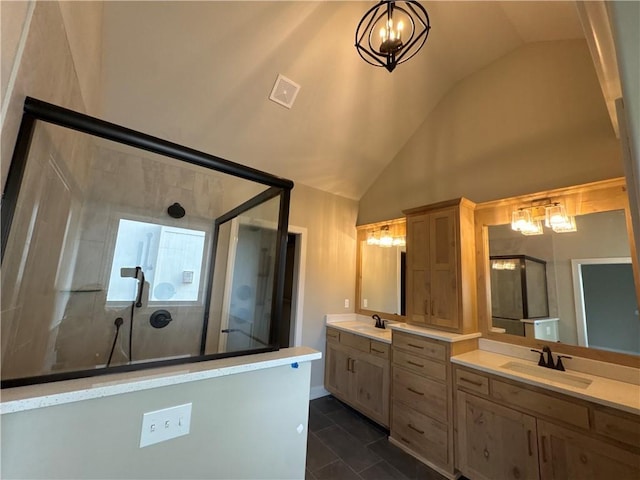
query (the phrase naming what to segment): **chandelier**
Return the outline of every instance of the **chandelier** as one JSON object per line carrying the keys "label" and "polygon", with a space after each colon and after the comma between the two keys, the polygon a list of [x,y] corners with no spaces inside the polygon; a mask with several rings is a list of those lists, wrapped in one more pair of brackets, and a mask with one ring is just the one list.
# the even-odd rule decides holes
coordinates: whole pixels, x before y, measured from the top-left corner
{"label": "chandelier", "polygon": [[426,41],[430,28],[429,18],[425,9],[416,0],[402,1],[382,0],[366,12],[357,27],[355,39],[355,47],[362,58],[369,64],[380,67],[384,67],[391,73],[397,65],[405,62],[414,56],[422,47]]}

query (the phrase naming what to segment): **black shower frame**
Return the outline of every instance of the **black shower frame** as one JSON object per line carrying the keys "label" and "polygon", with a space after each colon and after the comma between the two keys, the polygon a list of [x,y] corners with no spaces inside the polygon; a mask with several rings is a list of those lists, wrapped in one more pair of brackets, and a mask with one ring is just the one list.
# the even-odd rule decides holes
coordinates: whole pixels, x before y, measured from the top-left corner
{"label": "black shower frame", "polygon": [[[521,289],[521,296],[523,304],[523,319],[531,319],[546,318],[549,316],[548,293],[548,288],[546,276],[546,261],[538,258],[520,254],[521,255],[496,255],[490,256],[490,260],[510,260],[514,259],[518,260],[518,267],[520,271]],[[545,267],[544,287],[545,297],[547,301],[547,305],[546,314],[544,315],[533,317],[529,316],[528,296],[527,289],[526,260],[541,264]],[[508,317],[502,317],[496,316],[496,318],[511,320],[521,320]]]}
{"label": "black shower frame", "polygon": [[[290,180],[137,131],[30,97],[25,97],[23,114],[2,198],[1,211],[0,260],[4,261],[4,254],[20,191],[36,121],[42,121],[147,151],[265,185],[269,188],[216,220],[209,276],[209,285],[200,352],[198,356],[153,361],[135,364],[56,373],[44,375],[3,380],[0,381],[0,388],[7,388],[97,376],[101,375],[149,369],[275,351],[279,349],[278,335],[282,314],[290,193],[295,184]],[[225,221],[267,200],[280,196],[277,242],[275,264],[269,346],[255,349],[204,355],[205,348],[211,290],[219,225]]]}

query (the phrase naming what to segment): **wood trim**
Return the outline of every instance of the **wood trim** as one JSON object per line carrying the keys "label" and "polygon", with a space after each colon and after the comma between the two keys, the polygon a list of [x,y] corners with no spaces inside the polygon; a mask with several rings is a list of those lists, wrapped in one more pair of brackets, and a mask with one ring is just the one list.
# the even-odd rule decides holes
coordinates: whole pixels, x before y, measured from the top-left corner
{"label": "wood trim", "polygon": [[448,200],[413,208],[407,209],[402,211],[403,214],[408,215],[418,214],[427,211],[431,212],[441,208],[445,208],[457,206],[464,206],[473,209],[476,207],[476,203],[475,203],[470,200],[463,197],[459,197],[451,200]]}
{"label": "wood trim", "polygon": [[478,321],[483,337],[498,341],[524,346],[538,348],[542,345],[548,345],[556,351],[566,354],[633,367],[640,368],[640,356],[620,353],[534,339],[490,331],[491,307],[488,233],[488,226],[511,223],[511,211],[536,199],[548,198],[554,201],[561,200],[565,204],[569,214],[584,214],[612,210],[625,210],[627,222],[637,298],[640,298],[640,277],[637,252],[631,225],[626,183],[624,178],[616,178],[592,183],[546,191],[477,204],[475,211],[475,230]]}

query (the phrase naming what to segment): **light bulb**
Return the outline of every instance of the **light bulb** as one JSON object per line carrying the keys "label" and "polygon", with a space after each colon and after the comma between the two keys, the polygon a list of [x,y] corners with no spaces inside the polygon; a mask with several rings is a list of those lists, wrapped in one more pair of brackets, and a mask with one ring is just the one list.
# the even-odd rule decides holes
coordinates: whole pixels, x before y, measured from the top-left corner
{"label": "light bulb", "polygon": [[386,40],[386,31],[384,27],[383,26],[380,30],[380,36],[382,41]]}

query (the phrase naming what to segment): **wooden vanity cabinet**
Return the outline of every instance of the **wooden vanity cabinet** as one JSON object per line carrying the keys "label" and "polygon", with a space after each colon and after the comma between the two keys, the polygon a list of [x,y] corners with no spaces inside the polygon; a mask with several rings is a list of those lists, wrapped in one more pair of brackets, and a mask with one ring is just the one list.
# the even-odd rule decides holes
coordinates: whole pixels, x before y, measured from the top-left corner
{"label": "wooden vanity cabinet", "polygon": [[562,480],[567,479],[640,478],[640,417],[553,392],[456,366],[456,467],[466,476],[474,480],[493,479],[525,479]]}
{"label": "wooden vanity cabinet", "polygon": [[328,327],[326,337],[325,380],[325,388],[336,397],[385,427],[389,426],[390,365],[388,344]]}
{"label": "wooden vanity cabinet", "polygon": [[477,331],[476,314],[476,288],[474,234],[474,212],[475,204],[463,198],[405,211],[407,225],[407,264],[406,271],[407,293],[407,318],[409,323],[460,333],[468,333]]}
{"label": "wooden vanity cabinet", "polygon": [[458,467],[465,475],[474,480],[515,479],[538,479],[539,475],[535,417],[496,404],[492,402],[461,391],[457,396]]}
{"label": "wooden vanity cabinet", "polygon": [[453,355],[477,348],[477,339],[451,343],[393,330],[392,339],[392,408],[390,441],[446,476],[453,478],[454,474],[453,407],[452,373],[450,359]]}

